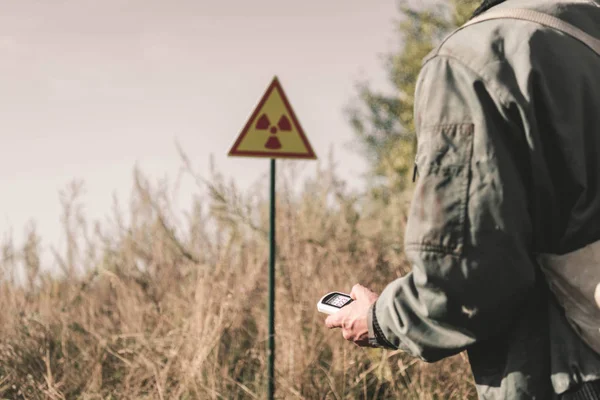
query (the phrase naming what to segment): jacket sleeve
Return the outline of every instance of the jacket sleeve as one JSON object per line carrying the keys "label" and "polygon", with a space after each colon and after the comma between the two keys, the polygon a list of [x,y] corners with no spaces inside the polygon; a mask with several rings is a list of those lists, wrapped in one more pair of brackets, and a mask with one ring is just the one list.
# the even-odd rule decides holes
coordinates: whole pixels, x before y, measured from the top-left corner
{"label": "jacket sleeve", "polygon": [[488,80],[453,58],[436,56],[424,65],[418,80],[415,101],[415,120],[418,142],[418,148],[415,164],[418,169],[418,178],[409,214],[405,238],[405,253],[413,268],[409,274],[390,283],[370,311],[368,322],[374,345],[402,349],[429,363],[455,354],[478,342],[506,332],[535,280],[535,266],[530,256],[531,242],[531,220],[528,206],[527,179],[527,142],[518,122],[520,112],[507,96],[501,99],[501,79]]}

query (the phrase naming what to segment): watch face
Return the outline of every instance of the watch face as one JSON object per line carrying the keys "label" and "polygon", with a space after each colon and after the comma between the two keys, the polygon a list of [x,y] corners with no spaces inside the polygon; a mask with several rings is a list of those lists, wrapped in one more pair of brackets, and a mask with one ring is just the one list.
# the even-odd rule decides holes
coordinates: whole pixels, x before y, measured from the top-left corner
{"label": "watch face", "polygon": [[349,302],[351,301],[351,298],[350,298],[346,296],[336,294],[324,302],[326,304],[334,307],[341,308]]}

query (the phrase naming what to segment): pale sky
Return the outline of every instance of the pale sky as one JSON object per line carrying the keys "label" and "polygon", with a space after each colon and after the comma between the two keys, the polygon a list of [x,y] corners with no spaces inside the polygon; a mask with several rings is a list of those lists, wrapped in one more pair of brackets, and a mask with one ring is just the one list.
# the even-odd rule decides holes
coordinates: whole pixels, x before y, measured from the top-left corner
{"label": "pale sky", "polygon": [[[132,184],[132,174],[135,163],[152,178],[175,176],[181,164],[175,146],[176,139],[186,151],[199,172],[208,174],[208,157],[212,153],[219,168],[243,186],[268,171],[268,159],[227,158],[227,153],[273,76],[277,75],[318,157],[325,161],[330,145],[335,148],[340,173],[355,187],[360,186],[365,166],[363,159],[344,147],[354,137],[343,110],[355,93],[354,83],[365,77],[377,87],[385,88],[386,79],[381,56],[395,47],[396,39],[393,20],[398,17],[395,0],[305,0],[301,1],[259,0],[203,1],[199,0],[0,0],[0,127],[0,235],[12,228],[18,240],[22,236],[25,222],[35,219],[45,244],[58,243],[60,211],[58,191],[75,178],[85,180],[86,215],[97,220],[110,212],[114,192],[126,203]],[[307,167],[313,168],[315,162],[307,161]]]}

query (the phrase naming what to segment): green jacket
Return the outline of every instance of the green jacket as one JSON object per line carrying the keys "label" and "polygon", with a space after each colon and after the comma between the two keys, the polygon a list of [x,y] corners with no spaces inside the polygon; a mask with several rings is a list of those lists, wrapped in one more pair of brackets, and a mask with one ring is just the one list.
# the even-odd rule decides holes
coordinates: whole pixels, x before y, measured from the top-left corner
{"label": "green jacket", "polygon": [[[600,379],[600,356],[584,343],[565,318],[564,311],[550,291],[535,257],[538,253],[565,254],[600,240],[600,57],[572,37],[531,22],[512,20],[492,20],[466,27],[450,36],[426,58],[416,88],[415,117],[418,142],[416,161],[418,176],[405,237],[405,252],[413,267],[411,273],[389,284],[369,313],[369,333],[381,346],[401,349],[430,363],[467,350],[480,399],[551,399],[582,382]],[[600,39],[600,0],[580,1],[542,0],[509,0],[496,7],[527,8],[554,15]]]}

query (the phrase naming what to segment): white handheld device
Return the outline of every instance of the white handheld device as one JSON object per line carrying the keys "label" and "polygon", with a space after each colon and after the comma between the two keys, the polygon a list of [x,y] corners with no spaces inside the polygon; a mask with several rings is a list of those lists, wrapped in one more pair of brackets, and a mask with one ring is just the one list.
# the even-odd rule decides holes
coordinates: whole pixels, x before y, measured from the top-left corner
{"label": "white handheld device", "polygon": [[323,313],[330,314],[334,314],[342,308],[352,302],[354,300],[348,294],[337,292],[331,292],[322,297],[319,301],[317,306],[318,311]]}

